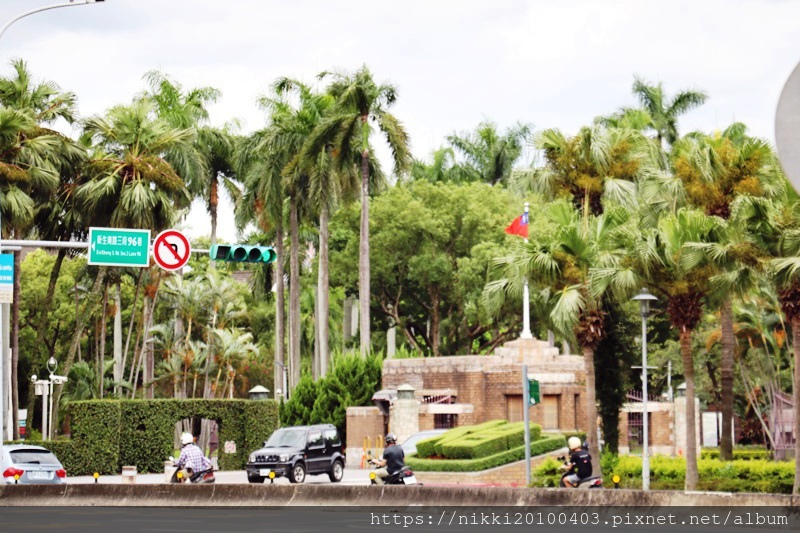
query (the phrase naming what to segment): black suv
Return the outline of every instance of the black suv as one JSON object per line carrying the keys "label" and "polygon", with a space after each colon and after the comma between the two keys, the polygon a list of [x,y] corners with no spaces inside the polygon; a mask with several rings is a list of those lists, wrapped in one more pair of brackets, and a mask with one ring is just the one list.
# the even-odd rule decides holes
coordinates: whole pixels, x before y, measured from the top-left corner
{"label": "black suv", "polygon": [[276,430],[264,444],[264,447],[251,453],[248,462],[245,466],[249,483],[262,483],[273,472],[276,477],[285,476],[293,483],[302,483],[307,475],[327,474],[332,482],[340,482],[344,472],[345,458],[342,452],[343,446],[336,427],[330,424],[288,427]]}

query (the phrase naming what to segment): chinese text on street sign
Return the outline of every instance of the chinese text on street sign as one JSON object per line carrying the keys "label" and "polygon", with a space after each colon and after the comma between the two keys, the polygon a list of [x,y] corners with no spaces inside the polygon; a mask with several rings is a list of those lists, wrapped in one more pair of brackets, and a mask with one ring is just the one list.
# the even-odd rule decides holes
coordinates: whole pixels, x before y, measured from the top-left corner
{"label": "chinese text on street sign", "polygon": [[150,230],[105,228],[90,228],[89,237],[89,254],[88,264],[93,265],[138,267],[149,267]]}

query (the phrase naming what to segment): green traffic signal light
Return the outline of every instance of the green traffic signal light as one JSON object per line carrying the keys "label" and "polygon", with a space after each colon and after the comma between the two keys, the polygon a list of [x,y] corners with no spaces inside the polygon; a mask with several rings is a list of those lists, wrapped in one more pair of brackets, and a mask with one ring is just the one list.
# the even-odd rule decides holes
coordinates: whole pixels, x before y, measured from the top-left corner
{"label": "green traffic signal light", "polygon": [[272,247],[266,246],[238,245],[213,245],[210,250],[210,259],[217,261],[244,262],[255,263],[262,262],[267,263],[275,262],[277,255]]}

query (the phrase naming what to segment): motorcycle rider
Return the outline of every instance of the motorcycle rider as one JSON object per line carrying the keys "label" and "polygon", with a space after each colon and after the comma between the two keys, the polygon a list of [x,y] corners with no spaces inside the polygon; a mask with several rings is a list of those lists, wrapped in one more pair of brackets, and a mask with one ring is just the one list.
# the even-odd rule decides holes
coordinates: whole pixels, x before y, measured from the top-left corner
{"label": "motorcycle rider", "polygon": [[380,459],[371,459],[372,463],[380,468],[375,471],[377,484],[383,484],[385,479],[389,476],[401,470],[404,465],[404,452],[401,446],[396,444],[397,437],[392,433],[388,433],[385,437],[385,442],[386,446]]}
{"label": "motorcycle rider", "polygon": [[564,483],[567,487],[577,487],[582,480],[592,476],[592,469],[591,456],[588,451],[583,447],[579,438],[575,436],[568,438],[568,446],[570,450],[570,456],[569,463],[563,467],[569,472],[563,479]]}
{"label": "motorcycle rider", "polygon": [[194,438],[191,433],[185,432],[181,434],[181,443],[182,447],[180,456],[175,462],[173,466],[179,469],[184,468],[190,473],[190,482],[195,482],[207,471],[212,469],[212,464],[210,460],[204,456],[201,450],[194,442]]}

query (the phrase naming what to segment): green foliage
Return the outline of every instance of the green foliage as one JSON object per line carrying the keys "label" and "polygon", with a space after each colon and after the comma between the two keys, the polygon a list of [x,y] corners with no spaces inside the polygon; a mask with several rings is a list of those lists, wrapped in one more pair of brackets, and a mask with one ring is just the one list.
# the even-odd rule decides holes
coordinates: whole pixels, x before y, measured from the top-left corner
{"label": "green foliage", "polygon": [[[407,457],[406,462],[413,470],[424,471],[469,472],[484,470],[524,459],[525,455],[525,445],[517,447],[488,456],[475,459],[433,459],[419,458],[415,456]],[[563,436],[546,436],[530,443],[531,456],[541,455],[563,447]]]}
{"label": "green foliage", "polygon": [[[772,458],[772,453],[768,450],[764,448],[734,448],[733,453],[733,460],[768,460]],[[720,459],[720,450],[717,448],[706,448],[701,450],[701,459]]]}
{"label": "green foliage", "polygon": [[[791,494],[794,477],[794,462],[778,462],[750,458],[725,462],[714,459],[701,459],[698,463],[699,482],[698,490],[725,492],[779,493]],[[680,490],[684,487],[685,461],[682,457],[670,457],[656,456],[651,458],[650,488],[654,490]],[[606,483],[613,474],[620,475],[622,488],[640,489],[642,472],[641,458],[634,456],[620,456],[615,459],[604,459],[603,465]],[[534,470],[533,485],[541,487],[556,486],[561,474],[557,470],[560,463],[550,458]]]}
{"label": "green foliage", "polygon": [[[480,424],[455,428],[437,437],[420,441],[417,445],[417,456],[421,458],[427,458],[439,456],[448,460],[469,459],[476,459],[495,455],[501,452],[516,448],[524,445],[524,423],[509,423],[505,420],[494,420]],[[530,424],[530,437],[532,442],[538,440],[541,434],[541,426],[534,424]]]}
{"label": "green foliage", "polygon": [[636,345],[630,341],[637,335],[637,324],[632,313],[626,313],[622,306],[612,301],[606,301],[604,307],[606,314],[604,318],[604,327],[606,335],[595,350],[595,388],[598,405],[598,413],[601,418],[604,448],[613,453],[618,453],[619,433],[619,419],[621,407],[626,402],[626,394],[633,384],[631,366],[636,364]]}
{"label": "green foliage", "polygon": [[74,475],[89,475],[95,472],[103,474],[117,474],[120,470],[120,454],[121,442],[120,437],[122,420],[120,401],[82,401],[69,404],[69,411],[71,419],[71,441],[73,445],[72,452],[69,457],[70,464],[63,463],[66,469]]}
{"label": "green foliage", "polygon": [[[376,321],[398,324],[398,337],[407,340],[409,349],[428,355],[486,352],[494,340],[519,324],[515,319],[521,307],[510,301],[507,311],[498,319],[490,316],[480,298],[492,260],[503,254],[507,243],[504,227],[520,213],[520,201],[502,188],[477,183],[461,186],[450,184],[435,185],[422,181],[406,186],[397,186],[374,198],[370,207],[370,245],[381,252],[371,259],[370,268]],[[331,220],[330,261],[331,284],[343,286],[354,295],[358,288],[359,218],[358,205],[338,210]],[[440,336],[421,334],[428,319],[440,328]],[[434,337],[442,339],[436,354]],[[531,225],[538,221],[535,211],[531,216]]]}
{"label": "green foliage", "polygon": [[[218,466],[223,470],[242,469],[250,451],[259,447],[278,426],[278,407],[275,401],[225,400],[165,400],[97,400],[73,402],[69,407],[72,431],[70,441],[56,441],[63,456],[57,453],[70,475],[89,475],[96,471],[102,474],[117,474],[122,466],[135,465],[139,472],[163,472],[163,462],[174,453],[174,425],[183,419],[195,417],[216,420],[219,424],[220,453]],[[222,444],[230,441],[236,445],[236,452],[229,454],[222,451]]]}
{"label": "green foliage", "polygon": [[326,377],[315,382],[308,374],[302,376],[300,381],[288,401],[281,405],[281,422],[283,426],[291,426],[324,423],[330,423],[336,426],[344,442],[346,442],[346,409],[351,406],[366,406],[372,404],[371,398],[380,387],[381,379],[382,359],[380,355],[373,355],[363,358],[356,354],[335,354],[332,360],[332,367]]}

